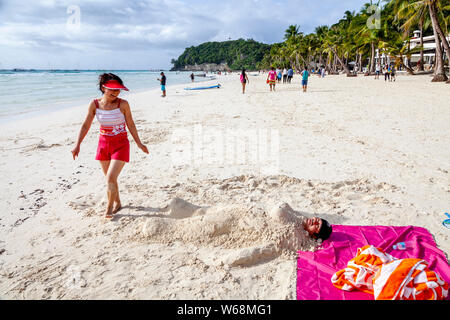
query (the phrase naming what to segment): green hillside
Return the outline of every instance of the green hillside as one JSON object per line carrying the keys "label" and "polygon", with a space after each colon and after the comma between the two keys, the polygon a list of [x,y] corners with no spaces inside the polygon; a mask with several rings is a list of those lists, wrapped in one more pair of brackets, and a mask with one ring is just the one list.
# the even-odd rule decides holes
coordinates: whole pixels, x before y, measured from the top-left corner
{"label": "green hillside", "polygon": [[270,51],[270,45],[257,42],[251,39],[248,40],[241,39],[237,40],[220,42],[207,42],[200,45],[187,48],[185,50],[176,60],[174,58],[172,61],[173,66],[172,70],[183,70],[186,66],[207,63],[216,63],[214,64],[226,63],[231,70],[238,70],[245,68],[251,70],[257,69],[257,63],[261,61],[266,53]]}

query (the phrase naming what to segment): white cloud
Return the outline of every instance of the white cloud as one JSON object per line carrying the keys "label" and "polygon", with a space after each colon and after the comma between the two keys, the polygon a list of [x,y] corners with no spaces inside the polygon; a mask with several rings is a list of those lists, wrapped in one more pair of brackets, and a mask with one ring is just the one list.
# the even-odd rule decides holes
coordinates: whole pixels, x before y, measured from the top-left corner
{"label": "white cloud", "polygon": [[[304,32],[312,32],[319,23],[333,23],[343,16],[344,10],[359,10],[365,0],[324,0],[319,3],[315,0],[207,0],[149,0],[133,1],[111,0],[90,1],[86,0],[55,0],[23,1],[6,0],[0,3],[0,47],[2,52],[1,61],[3,67],[13,67],[48,68],[48,61],[80,61],[81,68],[103,68],[104,55],[111,54],[122,56],[123,68],[128,68],[132,65],[139,68],[139,59],[151,55],[153,66],[148,66],[148,60],[141,63],[142,67],[166,68],[170,67],[170,59],[182,53],[185,47],[208,41],[222,41],[227,39],[250,38],[267,43],[282,41],[284,30],[291,24],[299,24]],[[67,22],[73,13],[67,13],[68,6],[79,6],[81,15],[79,28],[68,28]],[[71,65],[55,65],[54,68],[71,68]],[[31,50],[34,54],[35,59],[28,56]],[[21,65],[27,60],[28,65]],[[43,55],[46,59],[40,60]]]}

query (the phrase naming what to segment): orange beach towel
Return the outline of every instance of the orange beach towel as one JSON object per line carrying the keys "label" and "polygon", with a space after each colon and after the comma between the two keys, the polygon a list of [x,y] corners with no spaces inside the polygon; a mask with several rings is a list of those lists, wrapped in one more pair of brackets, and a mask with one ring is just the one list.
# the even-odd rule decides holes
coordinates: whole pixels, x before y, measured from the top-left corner
{"label": "orange beach towel", "polygon": [[369,293],[374,294],[375,300],[441,300],[447,298],[449,286],[437,273],[428,269],[428,263],[420,259],[398,259],[385,252],[380,248],[368,245],[358,249],[356,257],[349,261],[346,268],[339,271],[334,274],[331,279],[334,286],[340,289],[347,291],[358,290]]}

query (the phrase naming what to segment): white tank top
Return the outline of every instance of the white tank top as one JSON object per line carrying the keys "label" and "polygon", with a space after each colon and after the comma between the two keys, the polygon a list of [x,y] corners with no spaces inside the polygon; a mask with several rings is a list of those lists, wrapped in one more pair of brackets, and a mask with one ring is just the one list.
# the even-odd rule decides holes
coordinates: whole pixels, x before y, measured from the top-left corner
{"label": "white tank top", "polygon": [[96,117],[100,125],[100,135],[111,136],[116,136],[120,134],[127,134],[126,127],[126,123],[124,115],[120,110],[120,106],[121,98],[118,102],[118,106],[116,109],[108,110],[104,110],[99,108],[99,104],[97,99],[93,101],[95,101],[96,107]]}

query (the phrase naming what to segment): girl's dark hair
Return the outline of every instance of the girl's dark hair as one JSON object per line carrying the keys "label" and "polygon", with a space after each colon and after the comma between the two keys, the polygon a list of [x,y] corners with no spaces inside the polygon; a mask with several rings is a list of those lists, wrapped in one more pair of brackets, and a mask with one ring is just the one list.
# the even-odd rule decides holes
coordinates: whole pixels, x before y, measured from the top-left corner
{"label": "girl's dark hair", "polygon": [[242,69],[242,74],[245,75],[245,73],[246,69]]}
{"label": "girl's dark hair", "polygon": [[318,233],[314,234],[315,237],[318,238],[322,239],[323,241],[329,238],[332,232],[332,227],[327,220],[323,219],[320,220],[322,220],[322,224],[321,228]]}
{"label": "girl's dark hair", "polygon": [[107,82],[111,80],[115,80],[119,82],[122,86],[123,85],[123,81],[116,75],[112,73],[104,73],[99,76],[99,89],[103,94],[104,92],[103,85]]}

